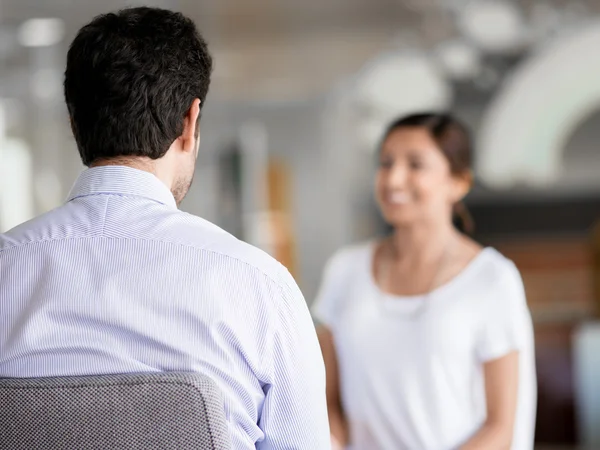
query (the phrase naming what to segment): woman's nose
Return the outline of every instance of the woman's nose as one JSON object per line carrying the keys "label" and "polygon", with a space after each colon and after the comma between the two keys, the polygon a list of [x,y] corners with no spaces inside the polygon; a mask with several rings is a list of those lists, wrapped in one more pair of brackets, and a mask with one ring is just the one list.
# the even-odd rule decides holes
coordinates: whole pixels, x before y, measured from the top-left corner
{"label": "woman's nose", "polygon": [[402,187],[406,184],[408,173],[404,164],[395,163],[390,170],[388,176],[387,183],[389,188],[398,188]]}

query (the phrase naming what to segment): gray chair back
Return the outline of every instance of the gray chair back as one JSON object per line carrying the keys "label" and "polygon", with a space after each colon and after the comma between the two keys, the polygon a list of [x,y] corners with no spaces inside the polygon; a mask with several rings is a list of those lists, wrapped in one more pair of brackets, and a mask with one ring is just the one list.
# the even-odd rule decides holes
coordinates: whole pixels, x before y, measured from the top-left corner
{"label": "gray chair back", "polygon": [[133,374],[29,379],[0,379],[0,449],[23,450],[89,450],[93,449],[130,450],[230,450],[229,436],[220,391],[211,379],[201,374],[193,373],[149,373],[145,374]]}

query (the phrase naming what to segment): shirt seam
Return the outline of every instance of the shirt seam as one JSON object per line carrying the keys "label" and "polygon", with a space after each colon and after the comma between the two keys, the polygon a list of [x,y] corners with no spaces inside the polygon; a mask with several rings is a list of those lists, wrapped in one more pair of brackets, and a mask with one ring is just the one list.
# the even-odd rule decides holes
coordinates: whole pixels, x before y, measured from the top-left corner
{"label": "shirt seam", "polygon": [[212,249],[196,246],[192,244],[188,244],[166,240],[161,240],[141,238],[113,237],[101,235],[99,236],[71,237],[72,238],[53,238],[43,239],[15,245],[0,250],[0,256],[11,250],[14,250],[38,244],[50,242],[71,241],[101,239],[105,239],[119,241],[137,241],[163,243],[179,247],[188,248],[197,251],[204,251],[213,254],[222,256],[239,262],[257,271],[265,276],[281,289],[285,287],[291,287],[281,279],[277,279],[256,265],[250,263],[240,258]]}
{"label": "shirt seam", "polygon": [[171,209],[178,210],[176,206],[171,205],[171,204],[156,198],[146,195],[130,193],[112,192],[95,192],[91,193],[86,193],[70,196],[66,201],[67,204],[79,199],[98,196],[117,197],[127,198],[134,199],[144,199]]}
{"label": "shirt seam", "polygon": [[107,196],[103,217],[103,221],[101,234],[104,238],[105,235],[105,231],[107,218],[108,205],[111,197],[109,196]]}

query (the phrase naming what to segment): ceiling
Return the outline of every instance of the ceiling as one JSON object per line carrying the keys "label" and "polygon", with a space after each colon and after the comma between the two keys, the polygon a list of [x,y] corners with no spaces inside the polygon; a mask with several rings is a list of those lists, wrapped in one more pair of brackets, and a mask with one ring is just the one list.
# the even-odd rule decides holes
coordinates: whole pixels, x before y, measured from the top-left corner
{"label": "ceiling", "polygon": [[[35,17],[56,17],[64,20],[66,31],[64,40],[55,54],[57,70],[62,68],[67,45],[79,28],[97,14],[129,6],[142,5],[159,6],[180,10],[195,20],[208,41],[215,58],[215,73],[211,94],[226,100],[292,100],[320,94],[329,90],[345,77],[355,73],[370,60],[383,51],[402,43],[427,49],[457,34],[456,17],[470,0],[161,0],[0,0],[0,41],[8,42],[23,21]],[[29,51],[17,45],[4,55],[0,46],[0,97],[5,92],[18,92],[31,60]],[[600,0],[558,0],[550,1],[521,0],[516,2],[528,15],[533,5],[550,4],[563,8],[569,5],[583,5],[589,10],[600,11]]]}
{"label": "ceiling", "polygon": [[[431,0],[305,0],[301,1],[253,0],[152,0],[141,1],[107,0],[100,2],[92,0],[0,0],[0,22],[6,40],[7,32],[14,36],[19,25],[27,19],[35,17],[56,17],[65,21],[66,31],[60,52],[62,58],[68,42],[80,27],[97,14],[137,4],[165,7],[180,10],[195,20],[208,41],[216,61],[213,93],[225,99],[272,99],[285,100],[317,94],[331,88],[340,78],[353,73],[393,41],[394,37],[407,33],[425,24],[426,12],[437,4]],[[14,91],[14,86],[7,86],[6,79],[22,79],[20,70],[25,69],[29,60],[27,49],[16,48],[4,60],[5,73],[5,90]],[[434,27],[439,35],[443,28],[439,25]]]}

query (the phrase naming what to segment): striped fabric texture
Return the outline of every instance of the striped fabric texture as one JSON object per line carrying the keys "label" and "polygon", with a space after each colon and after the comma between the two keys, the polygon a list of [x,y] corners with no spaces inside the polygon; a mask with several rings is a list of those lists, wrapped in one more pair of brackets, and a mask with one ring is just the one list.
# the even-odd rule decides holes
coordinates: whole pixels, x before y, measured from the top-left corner
{"label": "striped fabric texture", "polygon": [[47,377],[169,371],[200,372],[211,377],[222,391],[233,449],[328,449],[330,445],[326,408],[324,366],[308,308],[299,289],[285,268],[261,251],[242,242],[207,221],[179,211],[168,188],[152,174],[127,167],[111,166],[87,169],[79,177],[66,204],[0,236],[0,377]]}

